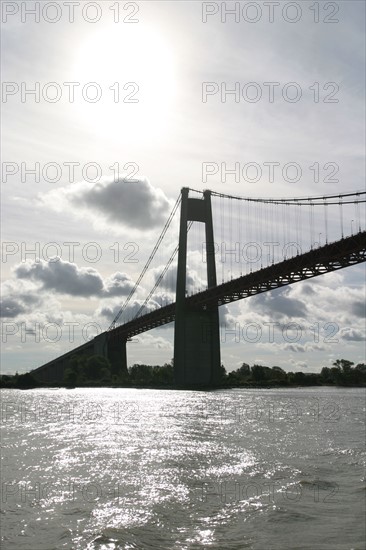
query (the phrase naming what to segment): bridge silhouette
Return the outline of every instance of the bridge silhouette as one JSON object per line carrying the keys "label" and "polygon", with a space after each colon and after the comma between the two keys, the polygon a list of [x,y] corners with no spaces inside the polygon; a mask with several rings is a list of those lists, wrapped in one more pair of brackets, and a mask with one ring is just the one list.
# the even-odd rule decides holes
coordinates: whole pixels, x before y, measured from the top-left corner
{"label": "bridge silhouette", "polygon": [[[253,198],[232,196],[207,190],[202,192],[188,188],[183,188],[157,241],[141,273],[122,306],[115,315],[108,329],[88,342],[32,371],[35,377],[44,382],[61,382],[71,358],[76,355],[104,355],[110,362],[115,374],[127,371],[127,342],[137,335],[174,321],[174,376],[177,387],[215,387],[220,382],[220,344],[219,307],[226,304],[363,262],[366,258],[365,212],[359,205],[366,203],[364,191],[313,197],[281,198]],[[198,277],[196,270],[194,279],[187,268],[189,234],[195,225],[197,229],[195,253],[201,248],[202,256],[199,264],[206,277]],[[141,280],[154,274],[152,287],[143,301],[135,297],[141,294]],[[170,239],[171,249],[165,246],[169,227],[179,227],[178,242]],[[169,256],[157,270],[151,267],[161,248]],[[214,219],[219,219],[219,242],[214,236]],[[221,268],[221,284],[217,283],[217,257]],[[180,206],[180,225],[175,221]],[[158,295],[159,288],[164,290]]]}

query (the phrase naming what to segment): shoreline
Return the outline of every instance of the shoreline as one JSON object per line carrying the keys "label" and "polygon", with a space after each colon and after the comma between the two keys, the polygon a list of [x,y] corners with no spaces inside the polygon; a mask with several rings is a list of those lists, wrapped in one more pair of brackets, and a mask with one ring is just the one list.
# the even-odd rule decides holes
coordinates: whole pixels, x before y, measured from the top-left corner
{"label": "shoreline", "polygon": [[276,389],[289,389],[324,388],[362,388],[366,389],[366,384],[321,384],[293,385],[289,384],[283,385],[278,384],[268,385],[249,384],[247,385],[226,385],[211,387],[188,387],[164,386],[142,385],[101,385],[69,386],[56,384],[58,385],[39,385],[31,387],[14,387],[0,386],[0,390],[22,390],[22,391],[38,389],[66,389],[70,390],[85,389],[139,389],[144,390],[148,389],[153,390],[184,391],[205,391],[203,392],[215,391],[241,389],[254,389],[252,390],[265,389],[269,390]]}

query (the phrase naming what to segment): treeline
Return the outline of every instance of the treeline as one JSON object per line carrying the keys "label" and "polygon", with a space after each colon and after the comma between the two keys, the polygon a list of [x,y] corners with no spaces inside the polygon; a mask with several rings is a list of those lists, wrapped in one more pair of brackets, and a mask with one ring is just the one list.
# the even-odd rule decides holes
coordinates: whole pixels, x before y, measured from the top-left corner
{"label": "treeline", "polygon": [[63,383],[45,383],[38,381],[32,373],[19,374],[17,373],[13,376],[8,376],[4,375],[0,377],[0,387],[7,388],[28,389],[40,387],[58,386],[63,385],[67,387],[132,387],[138,386],[149,387],[173,387],[174,382],[173,377],[173,368],[172,363],[161,366],[142,365],[136,364],[129,368],[127,373],[114,374],[109,360],[100,355],[88,356],[76,356],[71,357],[67,366],[64,372]]}
{"label": "treeline", "polygon": [[155,366],[140,364],[136,364],[129,368],[127,373],[114,373],[108,360],[100,355],[88,357],[76,356],[72,358],[69,366],[65,369],[64,378],[65,385],[69,387],[84,386],[94,386],[131,387],[136,386],[169,387],[173,385],[173,368],[172,363],[161,366]]}
{"label": "treeline", "polygon": [[258,365],[250,366],[244,362],[238,370],[229,373],[226,377],[226,381],[230,387],[251,386],[302,386],[325,385],[350,386],[366,386],[366,364],[361,363],[354,366],[353,362],[343,359],[339,359],[334,362],[332,367],[323,367],[320,373],[286,372],[280,366],[269,367]]}
{"label": "treeline", "polygon": [[172,364],[166,364],[162,366],[153,366],[136,364],[129,368],[127,373],[114,374],[108,359],[97,355],[89,357],[75,356],[72,360],[68,368],[65,369],[64,378],[65,385],[69,387],[84,386],[110,386],[115,387],[149,386],[156,387],[173,386],[173,368]]}
{"label": "treeline", "polygon": [[[360,363],[355,366],[353,362],[343,359],[339,359],[334,362],[332,367],[323,367],[320,373],[287,372],[278,366],[269,367],[256,364],[250,367],[246,362],[237,370],[227,373],[225,367],[221,364],[220,381],[220,387],[266,387],[281,386],[285,387],[298,386],[330,385],[341,386],[366,386],[366,363]],[[101,356],[96,355],[91,357],[75,356],[71,358],[68,366],[65,370],[63,384],[67,387],[133,387],[174,388],[173,360],[161,366],[155,365],[136,364],[129,368],[127,373],[114,374],[108,360]],[[0,380],[0,387],[23,389],[50,386],[36,380],[30,372],[22,375],[8,376],[2,376]],[[52,384],[56,387],[61,384]]]}

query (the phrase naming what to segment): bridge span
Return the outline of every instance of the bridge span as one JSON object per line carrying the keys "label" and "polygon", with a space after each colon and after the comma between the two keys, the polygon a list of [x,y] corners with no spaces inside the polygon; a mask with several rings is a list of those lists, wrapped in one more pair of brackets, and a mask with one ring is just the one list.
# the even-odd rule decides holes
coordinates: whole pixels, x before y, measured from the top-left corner
{"label": "bridge span", "polygon": [[[366,261],[366,232],[363,231],[332,243],[327,244],[283,261],[229,281],[190,296],[185,297],[185,308],[190,311],[198,313],[256,295],[312,278]],[[102,355],[108,358],[112,365],[114,372],[127,371],[126,343],[134,336],[175,321],[176,317],[176,302],[135,318],[131,321],[103,333],[86,343],[32,371],[39,380],[46,382],[61,382],[72,355]],[[199,337],[204,341],[207,333],[207,320],[201,324]]]}
{"label": "bridge span", "polygon": [[[250,198],[236,197],[207,190],[199,191],[183,188],[157,241],[141,273],[108,330],[88,342],[33,371],[33,375],[46,382],[62,381],[64,373],[73,356],[101,355],[108,359],[114,374],[127,373],[127,342],[134,336],[174,321],[174,374],[176,387],[214,387],[219,384],[221,359],[220,355],[219,306],[364,262],[366,258],[366,222],[362,217],[366,213],[359,206],[365,203],[366,192],[349,192],[337,195],[289,198]],[[249,259],[237,254],[237,244],[251,245],[259,243],[276,245],[280,236],[285,244],[282,257],[271,250],[259,267],[253,268]],[[202,277],[195,276],[200,283],[187,293],[192,276],[188,279],[187,253],[189,231],[191,242],[196,229],[196,244],[202,247],[198,269],[205,271]],[[214,238],[214,221],[216,215],[218,242],[225,245],[229,242],[229,268],[226,275],[224,260],[216,257],[218,247]],[[165,252],[171,255],[160,273],[152,269],[152,261]],[[143,303],[140,297],[144,289],[141,284],[142,278],[151,272],[148,295]],[[135,295],[139,298],[134,302],[139,308],[132,319],[119,320],[131,312],[131,300]],[[157,287],[162,292],[175,286],[175,296],[171,289],[168,300],[156,299]],[[217,284],[216,262],[221,266],[222,284]],[[179,227],[178,243],[167,229]],[[172,272],[176,274],[174,284],[169,283],[169,276]],[[180,206],[179,224],[173,222]],[[289,252],[288,245],[300,245]],[[233,262],[233,245],[235,245],[235,262]],[[169,246],[175,246],[173,252],[169,253]],[[325,244],[321,246],[321,236]]]}

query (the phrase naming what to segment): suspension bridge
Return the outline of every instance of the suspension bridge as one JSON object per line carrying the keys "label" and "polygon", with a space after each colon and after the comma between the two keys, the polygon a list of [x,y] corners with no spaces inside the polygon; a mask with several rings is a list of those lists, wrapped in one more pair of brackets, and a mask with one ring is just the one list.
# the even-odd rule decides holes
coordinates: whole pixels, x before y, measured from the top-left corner
{"label": "suspension bridge", "polygon": [[363,262],[366,258],[365,193],[360,191],[309,197],[281,198],[258,198],[234,196],[209,190],[200,191],[189,188],[183,188],[141,272],[121,307],[109,311],[114,317],[108,329],[90,341],[33,371],[37,378],[46,382],[61,381],[71,357],[78,354],[89,355],[99,354],[108,358],[116,374],[127,370],[127,343],[135,336],[155,328],[174,322],[174,374],[177,387],[214,387],[220,382],[220,345],[219,306]]}

